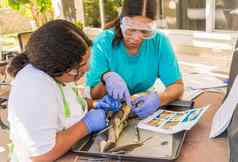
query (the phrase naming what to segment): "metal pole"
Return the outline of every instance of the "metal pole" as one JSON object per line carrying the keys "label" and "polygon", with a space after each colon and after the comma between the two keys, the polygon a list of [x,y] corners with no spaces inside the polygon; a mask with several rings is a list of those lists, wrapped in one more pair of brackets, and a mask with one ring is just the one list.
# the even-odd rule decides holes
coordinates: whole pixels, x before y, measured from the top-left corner
{"label": "metal pole", "polygon": [[159,0],[159,18],[162,19],[163,19],[163,4],[162,0]]}
{"label": "metal pole", "polygon": [[99,8],[100,12],[101,26],[102,30],[105,26],[105,21],[104,17],[105,19],[104,14],[104,1],[103,0],[99,0]]}
{"label": "metal pole", "polygon": [[84,9],[84,5],[83,0],[75,0],[76,12],[76,16],[77,20],[81,20],[80,21],[83,25],[84,28],[85,26],[85,18]]}
{"label": "metal pole", "polygon": [[215,0],[206,0],[206,7],[205,11],[206,17],[206,32],[212,32],[215,28],[215,14],[216,10],[215,5]]}

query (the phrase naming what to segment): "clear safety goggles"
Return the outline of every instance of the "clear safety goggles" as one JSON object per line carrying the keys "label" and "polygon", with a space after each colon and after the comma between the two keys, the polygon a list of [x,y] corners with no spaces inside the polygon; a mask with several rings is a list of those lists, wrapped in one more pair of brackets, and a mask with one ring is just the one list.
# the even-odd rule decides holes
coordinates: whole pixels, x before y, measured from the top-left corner
{"label": "clear safety goggles", "polygon": [[68,74],[73,75],[78,75],[79,74],[79,70],[77,69],[73,69],[69,71]]}
{"label": "clear safety goggles", "polygon": [[72,69],[69,71],[67,73],[73,76],[83,77],[82,76],[86,73],[84,72],[83,72],[79,69],[85,65],[81,65],[77,67]]}
{"label": "clear safety goggles", "polygon": [[80,77],[84,75],[84,72],[82,72],[78,69],[73,69],[67,73],[74,76],[80,76]]}
{"label": "clear safety goggles", "polygon": [[135,36],[140,34],[141,35],[143,39],[150,39],[154,37],[156,33],[157,23],[158,22],[154,21],[147,23],[143,23],[139,21],[137,21],[127,17],[123,17],[121,21],[120,27],[121,27],[122,32],[124,36]]}

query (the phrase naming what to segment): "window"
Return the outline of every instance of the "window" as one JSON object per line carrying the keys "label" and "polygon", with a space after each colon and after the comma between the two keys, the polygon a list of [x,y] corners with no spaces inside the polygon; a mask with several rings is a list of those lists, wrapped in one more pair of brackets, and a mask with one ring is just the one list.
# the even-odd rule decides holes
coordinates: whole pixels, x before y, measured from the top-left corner
{"label": "window", "polygon": [[238,30],[238,0],[216,0],[216,4],[215,19],[215,29],[218,30]]}
{"label": "window", "polygon": [[[238,31],[238,0],[157,0],[158,4],[157,11],[157,17],[159,21],[160,28],[200,31],[212,32],[217,30],[222,31],[226,30],[229,31]],[[84,0],[84,14],[86,26],[99,27],[103,26],[101,23],[102,19],[104,23],[106,23],[112,20],[117,16],[123,2],[123,0],[93,0],[95,1],[88,0]],[[100,9],[104,13],[104,17],[100,19]],[[101,1],[103,9],[98,6]]]}
{"label": "window", "polygon": [[205,0],[158,0],[158,4],[160,7],[159,17],[165,19],[166,25],[163,26],[170,29],[174,29],[195,30],[205,30],[206,21],[205,12],[205,8],[206,4]]}

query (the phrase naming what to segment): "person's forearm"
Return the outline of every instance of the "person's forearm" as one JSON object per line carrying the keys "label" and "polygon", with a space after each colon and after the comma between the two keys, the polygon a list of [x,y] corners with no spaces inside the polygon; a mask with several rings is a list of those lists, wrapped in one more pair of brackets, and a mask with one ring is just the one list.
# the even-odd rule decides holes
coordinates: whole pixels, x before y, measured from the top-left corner
{"label": "person's forearm", "polygon": [[100,99],[106,94],[106,90],[104,85],[101,83],[98,84],[98,85],[93,88],[91,88],[91,91],[90,91],[92,99]]}
{"label": "person's forearm", "polygon": [[82,122],[78,122],[71,127],[65,130],[58,133],[57,133],[56,137],[56,141],[55,145],[53,149],[47,153],[36,157],[32,157],[32,162],[53,162],[65,153],[79,140],[86,136],[88,131],[86,125]]}
{"label": "person's forearm", "polygon": [[86,99],[88,106],[89,110],[96,107],[96,104],[97,100],[94,100],[86,98]]}
{"label": "person's forearm", "polygon": [[184,91],[184,88],[183,83],[180,79],[179,81],[176,81],[176,83],[171,85],[167,87],[165,91],[159,94],[160,98],[160,100],[161,106],[165,105],[177,99],[179,99],[182,95]]}

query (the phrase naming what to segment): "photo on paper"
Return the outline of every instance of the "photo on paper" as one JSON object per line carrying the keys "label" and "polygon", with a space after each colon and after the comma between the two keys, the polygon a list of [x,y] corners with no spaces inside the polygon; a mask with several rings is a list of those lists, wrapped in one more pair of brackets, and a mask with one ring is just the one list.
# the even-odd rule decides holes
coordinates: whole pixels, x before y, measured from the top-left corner
{"label": "photo on paper", "polygon": [[182,116],[186,114],[186,111],[182,111],[174,113],[179,116]]}
{"label": "photo on paper", "polygon": [[178,125],[179,123],[179,121],[174,121],[170,120],[166,122],[163,126],[164,129],[172,129]]}
{"label": "photo on paper", "polygon": [[171,134],[179,132],[183,130],[188,130],[192,128],[199,120],[206,111],[208,109],[209,105],[203,107],[191,109],[183,111],[169,111],[161,109],[156,112],[150,116],[139,122],[137,126],[138,128],[153,131],[160,133],[169,134]]}
{"label": "photo on paper", "polygon": [[182,121],[184,117],[184,115],[187,113],[185,112],[177,112],[173,114],[175,115],[171,117],[170,120],[173,121]]}
{"label": "photo on paper", "polygon": [[163,111],[163,112],[157,115],[156,118],[157,119],[162,120],[166,120],[172,117],[173,115],[174,117],[174,113],[169,111]]}
{"label": "photo on paper", "polygon": [[153,119],[144,124],[149,124],[147,125],[157,127],[161,126],[161,125],[164,121],[163,120]]}
{"label": "photo on paper", "polygon": [[196,120],[200,115],[202,113],[202,109],[196,109],[194,110],[188,111],[185,117],[182,122],[188,122]]}

